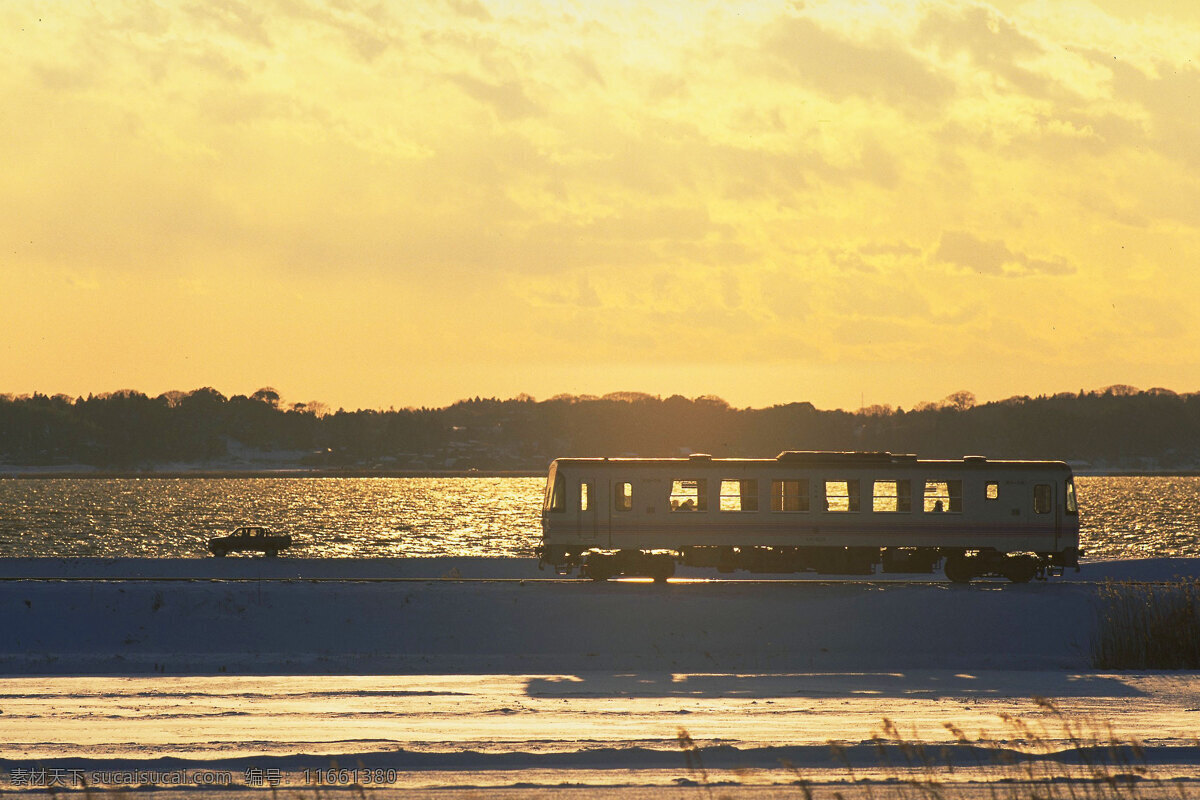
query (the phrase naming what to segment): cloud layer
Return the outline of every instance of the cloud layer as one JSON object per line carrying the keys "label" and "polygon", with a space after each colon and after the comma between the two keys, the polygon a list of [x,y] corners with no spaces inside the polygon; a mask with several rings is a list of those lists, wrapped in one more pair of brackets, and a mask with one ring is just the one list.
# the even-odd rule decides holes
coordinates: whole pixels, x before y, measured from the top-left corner
{"label": "cloud layer", "polygon": [[9,168],[0,173],[1,308],[14,334],[0,356],[9,391],[191,388],[205,383],[245,392],[265,383],[338,405],[435,404],[468,395],[630,390],[720,394],[747,405],[808,398],[822,405],[855,406],[866,391],[878,402],[911,403],[967,386],[983,397],[1132,382],[1189,389],[1200,362],[1200,335],[1185,310],[1200,301],[1200,164],[1197,157],[1200,22],[1089,3],[653,3],[506,3],[466,0],[414,4],[304,0],[176,4],[123,0],[102,4],[8,5],[1,8]]}

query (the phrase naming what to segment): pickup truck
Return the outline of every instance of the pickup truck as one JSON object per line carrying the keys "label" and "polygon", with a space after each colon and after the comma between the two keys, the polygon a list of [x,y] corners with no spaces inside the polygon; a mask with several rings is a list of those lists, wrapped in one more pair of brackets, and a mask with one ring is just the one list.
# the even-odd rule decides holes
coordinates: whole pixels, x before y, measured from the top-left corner
{"label": "pickup truck", "polygon": [[292,545],[291,535],[274,533],[262,526],[242,526],[235,529],[232,533],[222,536],[211,538],[208,543],[208,548],[214,556],[223,557],[231,552],[240,551],[260,552],[269,557],[277,556],[279,551]]}

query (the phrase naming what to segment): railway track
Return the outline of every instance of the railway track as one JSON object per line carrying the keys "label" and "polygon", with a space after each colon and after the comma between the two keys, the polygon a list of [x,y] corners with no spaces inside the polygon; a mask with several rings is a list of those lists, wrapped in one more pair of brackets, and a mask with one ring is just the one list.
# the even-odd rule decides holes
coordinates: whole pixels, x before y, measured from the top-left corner
{"label": "railway track", "polygon": [[[292,577],[270,576],[266,577],[134,576],[0,576],[0,583],[222,583],[253,584],[258,583],[371,584],[440,583],[564,585],[573,584],[594,586],[598,583],[582,577],[526,578],[429,577]],[[673,578],[666,582],[668,586],[715,585],[859,586],[877,588],[908,586],[947,586],[951,583],[944,579],[897,579],[879,580],[844,578],[775,578],[769,579]],[[1078,586],[1104,586],[1109,580],[1051,580],[1015,585]],[[965,586],[992,588],[1014,585],[1002,578],[977,580]],[[625,583],[648,584],[653,582],[648,578],[624,578],[611,580],[606,583]],[[1167,585],[1174,581],[1157,580],[1153,581],[1133,581],[1138,584]]]}

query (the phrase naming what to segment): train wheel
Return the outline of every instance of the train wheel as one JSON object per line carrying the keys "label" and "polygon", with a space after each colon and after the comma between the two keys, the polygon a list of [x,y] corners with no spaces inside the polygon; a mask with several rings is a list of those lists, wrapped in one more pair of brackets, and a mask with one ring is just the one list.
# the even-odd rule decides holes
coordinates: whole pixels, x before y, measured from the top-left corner
{"label": "train wheel", "polygon": [[1027,583],[1035,577],[1037,572],[1037,563],[1035,559],[1028,556],[1006,556],[1000,571],[1008,580],[1014,583]]}
{"label": "train wheel", "polygon": [[944,571],[948,580],[954,583],[969,583],[975,575],[971,559],[964,555],[960,554],[947,556]]}
{"label": "train wheel", "polygon": [[664,583],[675,574],[675,564],[673,559],[669,557],[659,557],[656,564],[654,565],[651,577],[652,577],[655,583]]}
{"label": "train wheel", "polygon": [[614,573],[609,557],[595,557],[594,555],[588,557],[581,570],[581,574],[597,582],[607,581]]}

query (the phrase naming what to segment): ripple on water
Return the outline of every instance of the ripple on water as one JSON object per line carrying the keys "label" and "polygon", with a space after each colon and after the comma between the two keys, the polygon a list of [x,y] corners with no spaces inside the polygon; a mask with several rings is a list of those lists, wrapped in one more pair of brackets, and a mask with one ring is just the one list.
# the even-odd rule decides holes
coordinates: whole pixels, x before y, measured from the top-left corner
{"label": "ripple on water", "polygon": [[[196,557],[206,555],[207,538],[241,524],[258,521],[291,533],[298,542],[292,553],[308,557],[531,556],[540,536],[540,510],[544,481],[539,478],[193,478],[83,479],[51,478],[0,481],[0,556]],[[1077,483],[1081,509],[1082,545],[1090,557],[1200,556],[1200,477],[1078,477]]]}

